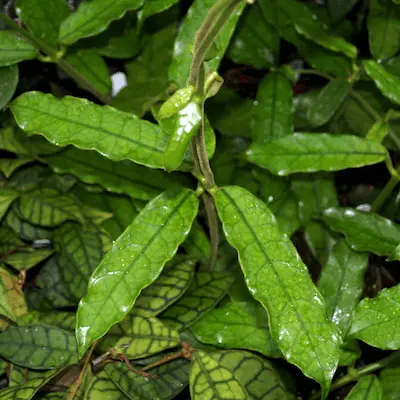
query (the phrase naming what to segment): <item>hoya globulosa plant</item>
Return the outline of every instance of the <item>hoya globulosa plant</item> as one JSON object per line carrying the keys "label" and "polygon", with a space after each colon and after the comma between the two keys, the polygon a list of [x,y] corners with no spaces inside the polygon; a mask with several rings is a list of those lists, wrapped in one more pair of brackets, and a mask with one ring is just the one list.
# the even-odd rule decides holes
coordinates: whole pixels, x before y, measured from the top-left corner
{"label": "hoya globulosa plant", "polygon": [[[0,330],[0,399],[197,399],[303,399],[334,398],[375,400],[400,398],[399,376],[400,318],[400,239],[397,154],[400,147],[400,5],[397,0],[343,1],[259,0],[248,4],[243,0],[129,0],[68,2],[64,0],[17,0],[2,7],[0,38],[0,220]],[[128,83],[120,92],[112,91],[111,74],[124,69]]]}

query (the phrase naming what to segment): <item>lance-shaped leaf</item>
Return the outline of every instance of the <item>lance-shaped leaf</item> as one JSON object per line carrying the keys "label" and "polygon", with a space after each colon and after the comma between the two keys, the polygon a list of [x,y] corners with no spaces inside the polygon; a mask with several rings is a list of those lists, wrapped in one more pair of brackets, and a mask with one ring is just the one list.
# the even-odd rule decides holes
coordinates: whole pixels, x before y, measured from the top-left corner
{"label": "lance-shaped leaf", "polygon": [[101,344],[100,348],[106,351],[111,348],[118,352],[122,352],[127,355],[130,359],[137,359],[147,357],[168,349],[175,347],[179,345],[179,336],[178,332],[164,325],[161,321],[156,318],[129,315],[123,321],[118,324],[113,326],[105,337]]}
{"label": "lance-shaped leaf", "polygon": [[383,161],[387,155],[385,148],[377,142],[370,141],[351,135],[341,135],[302,133],[295,133],[295,134],[274,140],[265,144],[253,143],[247,152],[248,160],[251,162],[268,169],[272,172],[279,175],[286,175],[297,172],[334,171],[374,164]]}
{"label": "lance-shaped leaf", "polygon": [[60,43],[67,45],[71,44],[82,38],[93,36],[105,30],[112,21],[122,18],[127,11],[137,9],[143,4],[143,0],[124,0],[112,3],[112,4],[107,0],[95,0],[88,3],[82,3],[74,13],[61,24],[59,39]]}
{"label": "lance-shaped leaf", "polygon": [[43,188],[24,193],[19,198],[18,210],[21,214],[22,218],[33,224],[44,226],[53,226],[58,225],[68,220],[74,220],[83,223],[83,218],[82,211],[79,205],[73,197],[64,194],[58,190],[47,188]]}
{"label": "lance-shaped leaf", "polygon": [[4,262],[14,268],[18,270],[27,270],[33,267],[48,258],[52,254],[54,250],[49,249],[35,249],[31,247],[25,247],[11,254],[4,256]]}
{"label": "lance-shaped leaf", "polygon": [[239,252],[239,259],[249,291],[268,311],[271,334],[285,357],[292,363],[298,366],[306,376],[313,378],[321,384],[324,396],[328,392],[331,380],[336,369],[339,357],[339,339],[335,327],[327,320],[323,298],[315,287],[309,275],[307,267],[303,264],[293,245],[287,236],[280,233],[274,216],[265,204],[244,189],[237,187],[225,187],[218,190],[216,198],[218,214],[222,222],[227,241]]}
{"label": "lance-shaped leaf", "polygon": [[45,0],[17,0],[15,5],[17,13],[24,24],[34,36],[38,38],[53,48],[57,48],[60,25],[71,13],[71,9],[65,1],[61,0],[52,0],[50,3]]}
{"label": "lance-shaped leaf", "polygon": [[174,264],[165,268],[155,282],[143,290],[136,301],[132,311],[135,315],[139,315],[145,317],[149,317],[156,316],[167,308],[173,303],[183,296],[189,285],[193,277],[195,261],[191,260],[187,260],[180,263]]}
{"label": "lance-shaped leaf", "polygon": [[254,140],[260,143],[266,143],[275,138],[287,136],[293,133],[293,94],[292,85],[282,71],[275,71],[269,73],[262,81],[258,89],[256,100],[254,107],[251,125],[252,136]]}
{"label": "lance-shaped leaf", "polygon": [[394,103],[400,106],[400,78],[386,71],[384,67],[375,61],[371,60],[367,60],[363,62],[365,70],[385,97],[386,97]]}
{"label": "lance-shaped leaf", "polygon": [[19,193],[16,191],[11,189],[5,188],[0,188],[0,219],[2,218],[7,211],[11,204],[13,202],[19,197]]}
{"label": "lance-shaped leaf", "polygon": [[90,279],[87,295],[81,300],[77,314],[77,335],[81,356],[92,342],[104,335],[113,324],[120,322],[133,306],[138,296],[143,289],[151,284],[160,274],[164,265],[176,252],[179,244],[183,242],[187,235],[198,210],[198,201],[193,191],[187,189],[167,191],[149,202],[134,221],[116,241]]}
{"label": "lance-shaped leaf", "polygon": [[108,67],[103,57],[91,50],[82,50],[67,55],[66,60],[96,89],[101,93],[106,95],[111,93],[112,86]]}
{"label": "lance-shaped leaf", "polygon": [[271,337],[268,327],[268,317],[266,311],[259,303],[229,302],[221,307],[215,308],[207,313],[190,328],[199,341],[219,347],[226,348],[237,348],[257,351],[268,357],[279,357],[280,353],[275,343]]}
{"label": "lance-shaped leaf", "polygon": [[77,362],[77,350],[76,339],[72,333],[49,325],[36,325],[17,326],[11,326],[4,332],[0,334],[0,355],[15,364],[29,368],[38,370],[49,369],[54,369],[64,365],[73,364]]}
{"label": "lance-shaped leaf", "polygon": [[343,239],[335,245],[322,272],[319,282],[318,287],[326,302],[326,307],[328,316],[331,321],[338,326],[344,338],[350,324],[353,310],[357,304],[362,294],[364,286],[364,277],[368,264],[368,253],[358,253],[351,249]]}
{"label": "lance-shaped leaf", "polygon": [[19,79],[19,71],[17,66],[12,65],[8,66],[0,67],[0,83],[1,81],[0,90],[0,111],[6,106],[13,96],[15,92]]}
{"label": "lance-shaped leaf", "polygon": [[384,368],[379,375],[379,379],[381,383],[382,387],[383,395],[383,399],[395,400],[399,398],[398,384],[400,377],[400,368]]}
{"label": "lance-shaped leaf", "polygon": [[18,124],[26,133],[30,135],[38,132],[52,142],[61,146],[72,144],[80,149],[95,150],[109,158],[115,161],[129,159],[137,163],[156,168],[163,168],[163,154],[168,138],[158,126],[147,121],[142,120],[135,116],[107,106],[99,106],[82,99],[67,96],[60,100],[51,95],[46,95],[39,92],[28,92],[17,98],[10,106]]}
{"label": "lance-shaped leaf", "polygon": [[371,0],[367,21],[367,25],[368,29],[370,50],[374,58],[378,60],[383,60],[393,57],[400,49],[400,6],[391,1]]}
{"label": "lance-shaped leaf", "polygon": [[21,158],[12,159],[8,159],[6,158],[0,159],[0,170],[4,175],[8,179],[13,173],[15,171],[21,167],[22,166],[32,162],[33,160],[32,158],[28,157],[19,157]]}
{"label": "lance-shaped leaf", "polygon": [[349,333],[349,337],[359,339],[372,346],[387,350],[394,350],[400,348],[400,284],[388,289],[384,288],[375,298],[365,298],[359,303],[355,311]]}
{"label": "lance-shaped leaf", "polygon": [[57,173],[70,173],[76,176],[85,183],[92,184],[99,184],[107,190],[113,192],[126,194],[136,199],[149,200],[161,193],[165,189],[178,185],[176,181],[166,173],[159,171],[143,167],[127,161],[118,163],[110,160],[93,151],[82,151],[74,147],[69,147],[62,152],[44,158],[45,162],[49,164]]}
{"label": "lance-shaped leaf", "polygon": [[[194,41],[196,32],[200,27],[206,16],[210,8],[215,4],[215,0],[195,0],[187,13],[181,26],[175,42],[173,59],[169,69],[169,79],[176,82],[179,87],[184,87],[189,74],[192,57],[191,51]],[[205,62],[206,73],[209,69],[216,70],[219,66],[234,30],[245,4],[243,2],[236,11],[224,25],[214,42],[217,50],[215,57],[210,60]]]}
{"label": "lance-shaped leaf", "polygon": [[371,375],[361,377],[346,397],[346,400],[382,400],[382,389],[380,381],[377,377],[372,375]]}
{"label": "lance-shaped leaf", "polygon": [[44,386],[52,377],[56,375],[58,371],[47,371],[40,375],[28,381],[28,382],[23,384],[9,387],[0,391],[0,400],[28,400],[32,399],[42,386]]}
{"label": "lance-shaped leaf", "polygon": [[157,379],[151,379],[145,378],[131,371],[123,363],[115,363],[109,364],[105,367],[105,371],[115,385],[130,399],[152,399],[167,400],[175,398],[187,385],[189,377],[189,363],[183,359],[177,359],[150,370],[150,373],[157,376]]}
{"label": "lance-shaped leaf", "polygon": [[129,398],[125,395],[119,389],[108,376],[105,371],[101,371],[93,378],[89,385],[85,394],[85,400],[126,400]]}
{"label": "lance-shaped leaf", "polygon": [[0,66],[7,66],[12,65],[24,60],[28,60],[36,58],[37,50],[30,43],[26,41],[16,34],[10,31],[4,31],[4,30],[0,32]]}
{"label": "lance-shaped leaf", "polygon": [[71,298],[77,301],[86,294],[88,282],[90,277],[103,258],[103,248],[102,238],[100,232],[93,223],[89,222],[83,227],[75,223],[65,223],[54,232],[55,244],[58,254],[58,261],[61,273],[62,279]]}
{"label": "lance-shaped leaf", "polygon": [[400,225],[396,224],[390,220],[372,212],[364,212],[353,208],[339,207],[334,207],[326,210],[324,214],[324,219],[331,229],[343,233],[352,249],[362,252],[370,252],[382,256],[387,256],[393,253],[397,246],[400,240]]}
{"label": "lance-shaped leaf", "polygon": [[9,304],[8,296],[7,295],[7,291],[0,273],[0,314],[12,320],[15,320],[15,317]]}
{"label": "lance-shaped leaf", "polygon": [[278,373],[270,362],[252,353],[245,351],[230,350],[212,353],[212,357],[222,366],[232,371],[234,375],[240,382],[245,390],[247,399],[281,399],[283,400],[294,399],[294,395],[288,392]]}
{"label": "lance-shaped leaf", "polygon": [[350,84],[347,80],[338,78],[329,82],[318,94],[312,101],[311,105],[308,109],[307,114],[307,118],[313,127],[321,126],[328,122],[339,108],[348,94],[350,88]]}
{"label": "lance-shaped leaf", "polygon": [[244,387],[229,369],[223,366],[209,354],[202,351],[196,351],[193,356],[193,360],[190,373],[190,389],[191,399],[195,400],[210,399],[228,399],[243,400],[247,399]]}
{"label": "lance-shaped leaf", "polygon": [[161,319],[176,329],[182,330],[197,321],[204,313],[213,308],[226,293],[233,281],[232,274],[217,272],[213,273],[201,272],[196,274],[192,283],[185,295],[173,305],[160,315]]}

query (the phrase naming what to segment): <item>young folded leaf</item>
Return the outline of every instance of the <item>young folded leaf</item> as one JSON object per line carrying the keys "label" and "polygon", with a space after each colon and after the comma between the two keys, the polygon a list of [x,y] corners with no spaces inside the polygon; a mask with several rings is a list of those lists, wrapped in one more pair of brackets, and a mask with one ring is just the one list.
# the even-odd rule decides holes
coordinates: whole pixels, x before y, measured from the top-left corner
{"label": "young folded leaf", "polygon": [[340,135],[312,133],[294,133],[296,134],[273,140],[274,141],[265,144],[253,143],[247,151],[247,157],[249,161],[268,169],[272,172],[279,175],[286,175],[297,172],[336,171],[350,168],[354,168],[381,162],[387,157],[387,151],[383,146],[376,142],[370,141],[351,135]]}
{"label": "young folded leaf", "polygon": [[190,231],[191,225],[198,211],[198,201],[193,191],[186,189],[180,190],[170,190],[165,192],[149,202],[132,223],[116,241],[93,274],[89,282],[88,293],[81,301],[77,313],[77,338],[79,346],[79,353],[81,357],[93,341],[103,336],[111,326],[119,322],[129,313],[141,291],[155,281],[160,274],[166,262],[171,259]]}
{"label": "young folded leaf", "polygon": [[324,398],[328,393],[331,380],[338,364],[340,339],[335,327],[327,320],[324,301],[311,280],[307,268],[302,262],[289,238],[279,231],[275,217],[264,203],[242,188],[233,186],[219,189],[216,196],[217,208],[228,242],[237,249],[241,266],[250,292],[268,311],[271,334],[286,359],[300,368],[304,374],[318,381],[321,385]]}

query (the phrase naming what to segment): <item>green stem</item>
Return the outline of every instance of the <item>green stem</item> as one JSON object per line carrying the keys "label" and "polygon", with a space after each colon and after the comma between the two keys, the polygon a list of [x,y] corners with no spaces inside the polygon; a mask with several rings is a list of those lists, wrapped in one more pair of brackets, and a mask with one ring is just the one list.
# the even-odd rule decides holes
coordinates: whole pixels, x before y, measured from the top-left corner
{"label": "green stem", "polygon": [[399,180],[398,176],[394,175],[392,175],[392,176],[381,192],[380,192],[378,196],[374,201],[372,205],[371,210],[373,212],[378,212],[387,200],[399,182]]}
{"label": "green stem", "polygon": [[92,94],[100,101],[105,104],[109,104],[111,101],[109,97],[97,91],[86,78],[79,73],[70,63],[60,56],[60,53],[58,52],[41,40],[33,35],[27,30],[19,26],[16,22],[9,18],[4,14],[0,12],[0,18],[15,31],[17,32],[27,40],[41,52],[45,54],[50,60],[56,64],[80,86]]}
{"label": "green stem", "polygon": [[219,241],[219,222],[214,201],[213,197],[208,193],[205,192],[202,196],[204,202],[207,218],[208,225],[210,234],[211,251],[208,263],[208,268],[211,272],[217,260],[218,255]]}

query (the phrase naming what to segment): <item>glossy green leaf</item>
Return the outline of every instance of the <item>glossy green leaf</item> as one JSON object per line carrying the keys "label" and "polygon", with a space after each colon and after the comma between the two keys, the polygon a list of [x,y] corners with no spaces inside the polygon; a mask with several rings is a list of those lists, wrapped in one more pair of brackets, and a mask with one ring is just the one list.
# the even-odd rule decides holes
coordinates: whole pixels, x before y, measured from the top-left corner
{"label": "glossy green leaf", "polygon": [[286,76],[281,71],[275,71],[269,73],[262,81],[258,89],[256,100],[254,104],[253,117],[251,123],[252,138],[259,143],[266,143],[276,138],[284,137],[293,133],[293,94],[292,87]]}
{"label": "glossy green leaf", "polygon": [[382,389],[381,384],[377,377],[371,375],[367,375],[369,376],[364,376],[359,379],[357,383],[346,397],[346,400],[382,400]]}
{"label": "glossy green leaf", "polygon": [[32,399],[42,386],[44,386],[58,371],[48,371],[30,380],[26,383],[21,385],[12,386],[7,388],[0,391],[0,400],[28,400]]}
{"label": "glossy green leaf", "polygon": [[22,157],[13,159],[4,158],[0,159],[0,170],[4,175],[7,179],[8,178],[12,175],[14,171],[20,168],[20,167],[32,162],[33,160],[32,158],[28,157]]}
{"label": "glossy green leaf", "polygon": [[6,106],[13,96],[15,92],[19,79],[19,74],[18,67],[15,65],[0,67],[0,111]]}
{"label": "glossy green leaf", "polygon": [[138,296],[143,289],[151,284],[159,276],[166,261],[170,260],[189,232],[192,223],[198,211],[198,201],[193,191],[187,189],[166,191],[150,202],[146,206],[114,244],[92,276],[89,282],[88,293],[81,301],[77,314],[77,335],[81,356],[93,341],[104,335],[113,324],[120,322],[133,306]]}
{"label": "glossy green leaf", "polygon": [[233,280],[232,275],[228,273],[218,272],[212,273],[204,272],[200,272],[195,275],[194,280],[184,296],[160,315],[160,318],[176,329],[182,330],[195,322],[204,314],[215,306],[227,292]]}
{"label": "glossy green leaf", "polygon": [[360,299],[364,288],[364,277],[368,264],[368,253],[358,253],[351,249],[343,239],[334,246],[326,264],[323,268],[318,285],[320,292],[324,298],[326,303],[326,308],[329,319],[338,326],[344,338],[351,322],[352,312]]}
{"label": "glossy green leaf", "polygon": [[311,377],[320,383],[325,396],[329,388],[330,382],[336,369],[339,357],[339,338],[335,328],[326,318],[324,301],[310,279],[307,268],[302,262],[294,247],[288,237],[280,233],[275,218],[266,205],[244,189],[237,187],[226,187],[218,190],[216,198],[218,214],[223,224],[224,232],[229,243],[238,250],[240,261],[247,285],[253,296],[268,310],[271,335],[286,358],[301,369],[305,375]]}
{"label": "glossy green leaf", "polygon": [[338,135],[303,133],[296,133],[296,134],[277,139],[265,144],[254,143],[247,152],[248,160],[260,166],[268,169],[272,172],[279,175],[286,175],[297,172],[334,171],[374,164],[383,161],[387,155],[385,148],[378,143],[370,141],[351,135]]}
{"label": "glossy green leaf", "polygon": [[245,351],[230,350],[212,353],[212,357],[222,366],[230,370],[242,385],[246,393],[246,398],[250,399],[281,400],[294,399],[294,395],[288,392],[278,373],[270,362],[252,353]]}
{"label": "glossy green leaf", "polygon": [[77,349],[75,337],[72,333],[63,330],[49,325],[26,325],[21,327],[15,326],[11,326],[4,332],[0,334],[0,355],[15,364],[29,368],[38,370],[49,369],[54,369],[67,364],[73,364],[77,362]]}
{"label": "glossy green leaf", "polygon": [[375,83],[378,88],[382,93],[387,98],[398,105],[400,105],[400,79],[394,75],[386,71],[384,67],[375,61],[371,60],[363,61],[364,68],[367,73]]}
{"label": "glossy green leaf", "polygon": [[382,121],[377,121],[370,129],[366,137],[369,140],[373,140],[382,143],[383,141],[389,133],[390,131],[390,126],[388,122]]}
{"label": "glossy green leaf", "polygon": [[156,168],[163,168],[162,157],[168,137],[158,126],[147,121],[141,120],[133,115],[122,112],[106,106],[99,106],[82,99],[66,97],[60,100],[52,96],[37,92],[28,92],[19,97],[10,105],[17,122],[26,133],[33,134],[38,132],[54,143],[61,146],[72,144],[79,148],[89,150],[93,149],[115,161],[129,159],[137,163]]}
{"label": "glossy green leaf", "polygon": [[400,261],[400,243],[395,249],[392,254],[388,257],[387,261],[396,261],[394,260]]}
{"label": "glossy green leaf", "polygon": [[50,249],[36,249],[29,247],[25,247],[8,255],[4,258],[4,262],[14,268],[18,270],[27,270],[35,266],[49,257],[54,251]]}
{"label": "glossy green leaf", "polygon": [[111,4],[106,0],[95,0],[90,2],[81,4],[76,11],[61,24],[59,38],[60,43],[66,45],[70,45],[82,38],[93,36],[105,30],[112,21],[122,18],[127,11],[137,9],[143,4],[143,0],[123,0]]}
{"label": "glossy green leaf", "polygon": [[108,364],[105,368],[105,372],[111,379],[116,386],[131,400],[139,399],[148,400],[166,400],[173,399],[186,387],[189,377],[189,363],[183,359],[177,359],[150,370],[150,373],[157,376],[157,379],[153,379],[145,378],[131,371],[123,363],[116,363]]}
{"label": "glossy green leaf", "polygon": [[53,226],[58,225],[68,220],[78,221],[83,223],[83,215],[79,205],[73,197],[64,194],[54,189],[44,188],[23,193],[19,199],[19,207],[18,209],[24,219],[33,224],[44,226]]}
{"label": "glossy green leaf", "polygon": [[85,394],[85,400],[126,400],[129,398],[125,395],[119,389],[108,376],[105,371],[101,371],[93,378],[89,385]]}
{"label": "glossy green leaf", "polygon": [[19,193],[16,191],[12,189],[2,188],[0,188],[0,220],[4,216],[11,204],[19,197]]}
{"label": "glossy green leaf", "polygon": [[189,285],[193,277],[195,261],[191,260],[187,260],[182,262],[165,267],[159,277],[149,286],[142,291],[136,301],[133,309],[132,310],[133,314],[148,317],[156,316],[167,308],[173,303],[183,296]]}
{"label": "glossy green leaf", "polygon": [[353,7],[357,4],[358,0],[350,0],[346,1],[338,0],[328,0],[327,2],[328,10],[330,15],[334,21],[339,21],[349,13]]}
{"label": "glossy green leaf", "polygon": [[371,52],[374,58],[378,60],[381,60],[389,58],[395,55],[400,49],[400,6],[390,1],[371,0],[370,5],[367,22],[369,37],[369,43]]}
{"label": "glossy green leaf", "polygon": [[[205,18],[209,10],[214,4],[215,0],[195,0],[187,13],[181,26],[175,42],[173,59],[169,68],[169,79],[177,83],[178,87],[184,87],[188,78],[192,56],[191,49],[192,49],[196,32]],[[223,27],[215,40],[215,44],[218,50],[218,54],[212,59],[205,62],[205,66],[206,72],[210,70],[217,70],[234,30],[245,4],[242,3],[237,10]]]}
{"label": "glossy green leaf", "polygon": [[142,22],[148,18],[154,15],[164,12],[178,2],[178,0],[151,0],[146,2],[145,3],[143,7],[139,12],[138,19],[139,17],[140,22]]}
{"label": "glossy green leaf", "polygon": [[329,230],[324,223],[315,221],[310,221],[305,225],[304,230],[304,237],[314,257],[318,260],[321,265],[325,264],[334,244],[336,243],[336,238],[332,231]]}
{"label": "glossy green leaf", "polygon": [[67,55],[66,59],[92,86],[101,93],[106,94],[106,95],[111,93],[111,81],[108,67],[104,59],[99,55],[93,51],[89,50],[82,50]]}
{"label": "glossy green leaf", "polygon": [[16,34],[10,31],[0,31],[0,66],[7,66],[18,63],[24,60],[28,60],[36,58],[37,54],[37,50],[29,43]]}
{"label": "glossy green leaf", "polygon": [[60,26],[64,19],[65,19],[71,15],[71,10],[67,3],[63,0],[53,0],[49,2],[46,0],[17,0],[15,5],[18,16],[33,35],[52,47],[57,48],[58,39]]}
{"label": "glossy green leaf", "polygon": [[400,284],[388,289],[386,288],[379,292],[375,298],[366,298],[361,301],[356,308],[353,317],[349,333],[349,337],[355,338],[363,341],[372,346],[387,350],[394,350],[400,348]]}
{"label": "glossy green leaf", "polygon": [[315,127],[323,125],[329,121],[342,104],[346,97],[350,89],[350,83],[346,80],[338,78],[329,82],[318,94],[313,100],[307,112],[307,118],[313,127]]}
{"label": "glossy green leaf", "polygon": [[200,261],[204,265],[208,263],[211,251],[211,245],[207,236],[200,224],[195,220],[193,224],[190,232],[186,240],[182,245],[189,256]]}
{"label": "glossy green leaf", "polygon": [[400,397],[400,393],[398,389],[398,384],[400,377],[400,368],[384,368],[379,375],[379,379],[381,383],[382,389],[382,400],[398,400]]}
{"label": "glossy green leaf", "polygon": [[349,366],[354,365],[354,364],[361,356],[361,350],[357,340],[349,340],[342,345],[340,351],[340,355],[339,366]]}
{"label": "glossy green leaf", "polygon": [[12,320],[15,320],[15,317],[9,304],[8,296],[7,295],[7,291],[2,278],[0,274],[0,314]]}
{"label": "glossy green leaf", "polygon": [[390,255],[396,248],[400,240],[400,226],[392,221],[372,212],[364,212],[356,209],[343,207],[327,209],[324,214],[324,219],[331,229],[340,232],[344,234],[348,243],[352,249],[362,252],[371,252],[381,256]]}
{"label": "glossy green leaf", "polygon": [[193,360],[190,373],[190,389],[191,399],[195,400],[212,399],[225,399],[246,400],[246,395],[245,390],[240,382],[229,369],[223,366],[215,359],[210,355],[201,351],[197,351],[193,356]]}
{"label": "glossy green leaf", "polygon": [[198,340],[204,343],[227,349],[234,348],[246,349],[258,352],[268,357],[279,357],[280,353],[276,345],[272,339],[268,327],[268,317],[266,311],[259,303],[229,302],[222,306],[211,310],[207,313],[190,328]]}

